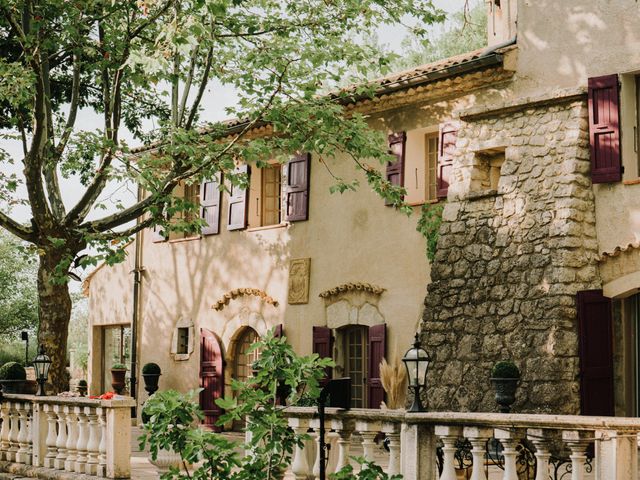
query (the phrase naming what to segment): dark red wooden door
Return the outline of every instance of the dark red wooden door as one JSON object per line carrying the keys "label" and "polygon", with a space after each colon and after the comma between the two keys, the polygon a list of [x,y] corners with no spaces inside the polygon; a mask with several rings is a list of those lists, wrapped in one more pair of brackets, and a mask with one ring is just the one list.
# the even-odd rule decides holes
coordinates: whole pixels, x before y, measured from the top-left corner
{"label": "dark red wooden door", "polygon": [[612,310],[611,300],[603,295],[601,290],[578,291],[577,300],[580,346],[581,410],[582,415],[609,416],[614,416],[613,373],[613,343]]}
{"label": "dark red wooden door", "polygon": [[368,336],[369,363],[368,368],[369,372],[368,385],[368,396],[369,408],[373,408],[378,409],[384,400],[384,390],[382,386],[380,375],[380,364],[385,356],[386,344],[386,324],[382,324],[369,327]]}
{"label": "dark red wooden door", "polygon": [[[330,328],[318,326],[313,326],[313,353],[317,353],[320,358],[332,358],[332,334]],[[326,377],[320,382],[323,387],[332,377],[332,369],[328,366],[325,371]]]}
{"label": "dark red wooden door", "polygon": [[221,346],[217,338],[213,332],[205,329],[201,329],[200,354],[200,385],[203,389],[200,395],[200,404],[205,416],[204,425],[219,432],[221,428],[215,425],[220,416],[223,412],[222,409],[215,404],[215,400],[224,396],[224,363]]}

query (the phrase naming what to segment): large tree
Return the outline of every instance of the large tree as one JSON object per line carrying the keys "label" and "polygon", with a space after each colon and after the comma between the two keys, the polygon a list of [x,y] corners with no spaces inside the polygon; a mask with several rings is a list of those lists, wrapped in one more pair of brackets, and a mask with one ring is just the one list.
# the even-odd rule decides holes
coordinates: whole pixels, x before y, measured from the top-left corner
{"label": "large tree", "polygon": [[[39,340],[54,359],[50,378],[57,391],[65,386],[64,362],[71,305],[68,284],[70,269],[104,260],[112,264],[124,258],[123,245],[139,230],[157,225],[165,229],[199,229],[199,221],[171,221],[173,217],[194,218],[198,215],[176,215],[198,208],[171,195],[178,182],[197,182],[221,172],[234,184],[247,184],[246,176],[233,170],[239,160],[258,163],[306,150],[328,157],[345,150],[377,191],[399,203],[400,194],[362,159],[388,159],[380,135],[370,130],[363,115],[345,113],[344,105],[353,95],[370,95],[375,87],[361,87],[329,95],[318,95],[320,89],[351,74],[356,84],[373,68],[385,67],[389,59],[361,39],[379,26],[411,19],[421,29],[443,16],[428,0],[81,0],[0,0],[0,94],[1,126],[10,129],[9,136],[22,144],[22,153],[15,159],[5,152],[0,153],[0,226],[32,245],[39,255],[38,286],[40,325]],[[219,86],[233,87],[238,97],[237,105],[226,113],[238,119],[237,123],[205,123],[201,106],[204,95],[217,95]],[[145,194],[100,218],[101,195],[115,182],[138,185]],[[77,120],[85,110],[94,110],[101,118],[98,130],[83,130]],[[10,217],[10,207],[19,201],[29,206],[31,219],[26,224]],[[74,179],[81,192],[71,203],[61,190],[62,177]],[[122,138],[125,129],[150,148],[134,155]],[[353,188],[354,184],[336,178],[338,190]],[[25,199],[16,198],[21,190],[27,191]],[[21,163],[22,176],[14,174]]]}

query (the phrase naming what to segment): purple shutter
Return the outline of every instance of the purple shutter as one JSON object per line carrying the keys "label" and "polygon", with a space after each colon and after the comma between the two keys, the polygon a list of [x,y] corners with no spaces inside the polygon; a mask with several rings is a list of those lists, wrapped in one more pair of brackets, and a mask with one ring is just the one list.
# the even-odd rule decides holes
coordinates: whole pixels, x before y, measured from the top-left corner
{"label": "purple shutter", "polygon": [[448,193],[448,189],[451,179],[451,173],[453,169],[453,158],[455,151],[455,147],[457,138],[458,128],[456,124],[449,122],[440,125],[439,134],[439,146],[437,170],[437,198],[446,198]]}
{"label": "purple shutter", "polygon": [[202,235],[215,235],[219,233],[221,198],[222,193],[220,189],[220,183],[221,173],[217,173],[213,179],[203,180],[200,186],[200,204],[201,202],[200,214],[201,218],[206,222],[201,231]]}
{"label": "purple shutter", "polygon": [[275,327],[274,328],[274,336],[275,338],[279,338],[283,337],[284,333],[284,331],[283,324],[279,324]]}
{"label": "purple shutter", "polygon": [[611,300],[603,295],[601,290],[578,291],[577,303],[580,364],[581,392],[581,411],[582,415],[605,416],[614,416],[613,369],[613,342],[612,309]]}
{"label": "purple shutter", "polygon": [[310,153],[294,155],[287,163],[287,173],[285,194],[286,196],[286,211],[285,220],[292,222],[308,220],[309,198]]}
{"label": "purple shutter", "polygon": [[[313,353],[317,353],[320,358],[332,358],[332,334],[331,329],[326,327],[314,326],[313,329]],[[332,377],[332,369],[328,367],[325,372],[325,378],[321,383],[322,386],[326,385],[327,381]]]}
{"label": "purple shutter", "polygon": [[[227,230],[240,230],[246,228],[247,224],[247,217],[248,211],[247,207],[248,203],[249,188],[244,189],[232,184],[230,190],[228,212],[228,221]],[[250,167],[247,165],[240,165],[235,170],[235,174],[240,174],[245,173],[250,176]]]}
{"label": "purple shutter", "polygon": [[370,327],[368,333],[368,349],[369,353],[368,376],[368,394],[369,408],[373,408],[378,409],[385,398],[385,394],[382,385],[380,375],[380,364],[385,356],[386,344],[386,324],[381,324]]}
{"label": "purple shutter", "polygon": [[589,127],[590,135],[591,167],[592,183],[601,183],[616,182],[622,180],[622,169],[620,145],[620,118],[618,78],[616,74],[588,79],[588,86]]}
{"label": "purple shutter", "polygon": [[[406,146],[406,132],[402,132],[390,134],[388,137],[389,153],[394,156],[395,156],[396,160],[387,163],[386,172],[386,178],[391,184],[403,187],[404,185],[404,169]],[[385,201],[385,205],[392,205],[393,202]]]}

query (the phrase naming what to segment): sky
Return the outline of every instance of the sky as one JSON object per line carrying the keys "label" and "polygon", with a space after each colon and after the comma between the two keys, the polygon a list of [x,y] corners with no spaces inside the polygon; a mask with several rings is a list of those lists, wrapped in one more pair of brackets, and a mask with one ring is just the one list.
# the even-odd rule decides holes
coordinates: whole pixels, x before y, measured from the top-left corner
{"label": "sky", "polygon": [[[203,106],[208,121],[218,121],[229,117],[224,109],[235,104],[236,97],[232,88],[212,83],[203,99]],[[402,26],[384,26],[379,29],[378,35],[380,43],[401,54],[401,43],[407,32]],[[111,185],[104,193],[102,199],[115,210],[116,199],[135,200],[135,188],[127,185]],[[80,197],[83,191],[78,186],[77,178],[61,179],[61,188],[64,201],[69,209]],[[102,121],[100,117],[90,110],[80,110],[78,117],[77,125],[88,131],[100,128]],[[460,10],[464,4],[465,0],[433,0],[434,5],[450,13]],[[21,159],[21,148],[18,142],[0,139],[0,148],[7,150],[14,159]],[[27,222],[30,217],[28,209],[24,207],[14,208],[11,213],[12,217],[21,222]],[[138,143],[129,132],[124,132],[121,136],[130,146],[134,146]],[[98,211],[89,216],[95,217],[104,216],[108,211]],[[20,169],[20,163],[16,162],[12,169],[17,173]],[[440,25],[431,27],[440,32],[445,27]],[[20,192],[24,196],[24,191]]]}

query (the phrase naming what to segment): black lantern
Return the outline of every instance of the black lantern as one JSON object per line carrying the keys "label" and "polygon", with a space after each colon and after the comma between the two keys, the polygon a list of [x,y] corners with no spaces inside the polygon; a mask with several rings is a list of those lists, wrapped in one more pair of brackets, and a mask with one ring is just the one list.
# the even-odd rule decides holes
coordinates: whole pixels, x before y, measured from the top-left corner
{"label": "black lantern", "polygon": [[45,385],[47,381],[48,377],[49,370],[51,363],[50,357],[45,354],[44,345],[39,346],[38,354],[33,361],[34,369],[35,367],[36,379],[39,386],[38,391],[36,395],[41,396],[45,396]]}
{"label": "black lantern", "polygon": [[409,388],[413,391],[414,397],[412,404],[408,412],[422,412],[424,409],[420,397],[420,390],[426,386],[426,378],[427,372],[431,359],[428,354],[421,346],[418,333],[416,333],[413,347],[408,350],[402,359],[405,365],[408,374]]}

